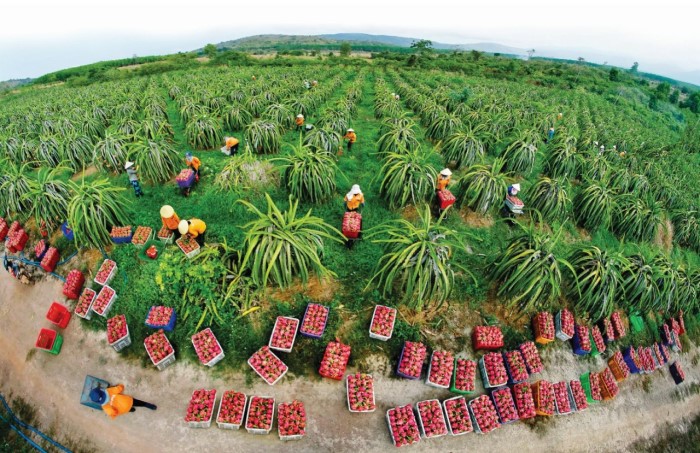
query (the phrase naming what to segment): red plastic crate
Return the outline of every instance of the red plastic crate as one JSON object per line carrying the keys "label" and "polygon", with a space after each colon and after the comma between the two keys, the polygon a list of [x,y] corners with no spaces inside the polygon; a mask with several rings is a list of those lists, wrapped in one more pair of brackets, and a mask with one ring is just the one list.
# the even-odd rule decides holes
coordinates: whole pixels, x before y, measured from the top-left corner
{"label": "red plastic crate", "polygon": [[450,206],[455,203],[456,199],[452,193],[448,189],[444,189],[437,192],[438,201],[441,209],[446,209]]}
{"label": "red plastic crate", "polygon": [[360,213],[356,212],[346,212],[343,217],[342,226],[342,232],[345,237],[349,239],[357,239],[361,230],[362,221],[362,217]]}
{"label": "red plastic crate", "polygon": [[48,311],[46,316],[47,320],[61,328],[64,329],[66,328],[71,318],[71,314],[67,307],[63,305],[56,302],[53,302]]}
{"label": "red plastic crate", "polygon": [[35,344],[36,348],[47,350],[51,350],[53,347],[57,336],[57,332],[53,330],[49,329],[41,328],[39,335]]}

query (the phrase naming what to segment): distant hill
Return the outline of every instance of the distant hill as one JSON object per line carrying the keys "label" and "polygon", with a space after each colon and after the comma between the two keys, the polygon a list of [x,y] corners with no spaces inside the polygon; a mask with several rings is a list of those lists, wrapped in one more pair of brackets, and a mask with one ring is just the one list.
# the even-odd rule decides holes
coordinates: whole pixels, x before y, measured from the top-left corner
{"label": "distant hill", "polygon": [[31,83],[35,79],[29,78],[23,79],[13,79],[5,81],[0,81],[0,91],[10,90],[11,89],[24,85]]}
{"label": "distant hill", "polygon": [[[379,35],[356,33],[339,33],[337,34],[309,35],[257,35],[219,43],[217,47],[221,49],[230,49],[244,51],[264,51],[302,49],[313,50],[337,50],[343,42],[351,42],[354,50],[380,51],[399,48],[408,49],[412,43],[420,39],[385,35]],[[495,43],[449,44],[433,42],[433,48],[440,50],[476,50],[484,52],[520,55],[525,55],[525,50],[506,46]]]}

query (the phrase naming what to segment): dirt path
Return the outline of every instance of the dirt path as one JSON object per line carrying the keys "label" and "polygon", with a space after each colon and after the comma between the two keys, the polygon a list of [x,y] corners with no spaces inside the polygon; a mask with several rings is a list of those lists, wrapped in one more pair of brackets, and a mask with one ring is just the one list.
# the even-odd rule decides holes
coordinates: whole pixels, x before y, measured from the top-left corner
{"label": "dirt path", "polygon": [[[104,335],[82,330],[80,318],[73,318],[64,333],[65,341],[59,356],[33,350],[33,345],[39,328],[49,326],[44,317],[52,300],[63,301],[60,283],[50,281],[27,288],[0,271],[0,390],[5,394],[21,396],[37,408],[38,423],[46,430],[54,429],[58,438],[75,439],[84,447],[100,451],[138,452],[165,451],[262,451],[281,452],[293,448],[297,451],[393,451],[384,415],[387,408],[430,398],[448,398],[448,392],[431,388],[420,382],[393,379],[386,358],[378,356],[374,370],[378,410],[372,414],[350,414],[346,408],[344,386],[339,382],[314,378],[294,379],[288,376],[272,388],[257,379],[248,388],[241,373],[225,373],[179,362],[162,372],[123,360],[106,343]],[[470,434],[464,436],[420,441],[420,451],[465,451],[472,448],[484,451],[625,451],[634,440],[651,436],[665,422],[677,423],[700,412],[700,394],[685,395],[679,403],[676,386],[665,369],[654,374],[650,393],[643,389],[641,376],[633,376],[621,385],[620,396],[614,401],[596,406],[583,413],[539,421],[532,427],[522,423],[507,426],[485,436]],[[301,400],[306,404],[309,422],[306,439],[289,445],[279,441],[275,430],[270,436],[255,436],[242,431],[223,431],[214,426],[207,430],[190,430],[182,420],[191,391],[200,387],[242,390],[249,394],[274,396],[278,401]],[[101,413],[78,404],[85,374],[104,377],[113,382],[123,382],[131,395],[159,404],[155,413],[142,409],[112,421]],[[589,369],[602,369],[602,359],[580,360],[564,349],[546,355],[547,371],[541,377],[554,380],[570,379]],[[690,366],[690,356],[683,360],[688,381],[700,381],[700,366]],[[135,343],[130,348],[143,348]]]}

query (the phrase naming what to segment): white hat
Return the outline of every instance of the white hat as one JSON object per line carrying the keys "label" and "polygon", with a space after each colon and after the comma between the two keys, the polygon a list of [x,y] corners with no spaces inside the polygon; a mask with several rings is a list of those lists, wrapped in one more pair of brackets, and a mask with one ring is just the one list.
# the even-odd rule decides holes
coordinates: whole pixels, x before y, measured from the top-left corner
{"label": "white hat", "polygon": [[301,114],[299,114],[295,117],[299,118],[303,118],[303,115]]}
{"label": "white hat", "polygon": [[443,168],[445,169],[441,170],[440,174],[446,176],[451,176],[452,174],[452,172],[447,168]]}
{"label": "white hat", "polygon": [[514,184],[513,183],[512,187],[514,190],[519,192],[521,189],[520,184],[518,183]]}
{"label": "white hat", "polygon": [[171,218],[174,214],[175,212],[171,205],[165,205],[161,207],[160,212],[160,216],[167,219]]}
{"label": "white hat", "polygon": [[347,131],[350,132],[354,132],[354,129],[350,128],[348,128]]}
{"label": "white hat", "polygon": [[351,187],[351,191],[349,192],[353,195],[362,193],[359,185],[356,184]]}
{"label": "white hat", "polygon": [[613,145],[613,149],[615,150],[616,149],[616,145]]}
{"label": "white hat", "polygon": [[128,169],[134,165],[134,163],[129,161],[127,161],[124,167],[126,169]]}
{"label": "white hat", "polygon": [[189,229],[189,224],[187,220],[181,220],[178,226],[178,231],[183,235],[188,233]]}
{"label": "white hat", "polygon": [[601,144],[600,149],[604,149],[605,147],[606,146],[602,145]]}
{"label": "white hat", "polygon": [[593,142],[596,147],[598,144],[598,143],[599,142],[595,141]]}

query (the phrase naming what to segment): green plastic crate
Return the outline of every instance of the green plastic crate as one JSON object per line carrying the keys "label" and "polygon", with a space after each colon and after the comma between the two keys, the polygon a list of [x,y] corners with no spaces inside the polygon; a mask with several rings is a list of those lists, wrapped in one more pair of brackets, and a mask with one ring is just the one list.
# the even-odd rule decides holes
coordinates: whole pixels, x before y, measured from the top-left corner
{"label": "green plastic crate", "polygon": [[[450,392],[461,395],[468,395],[474,393],[474,391],[466,391],[460,390],[455,388],[456,378],[457,362],[457,358],[455,358],[454,361],[453,374],[450,387]],[[476,372],[478,372],[478,365],[475,371],[475,381],[476,379]]]}
{"label": "green plastic crate", "polygon": [[592,329],[589,329],[589,339],[591,346],[591,351],[590,353],[592,357],[597,357],[595,356],[601,355],[600,354],[599,350],[598,350],[592,334]]}
{"label": "green plastic crate", "polygon": [[634,314],[629,316],[629,320],[632,327],[633,332],[638,333],[644,330],[645,326],[644,325],[644,321],[642,317],[638,315]]}
{"label": "green plastic crate", "polygon": [[585,373],[580,376],[580,381],[584,390],[587,400],[589,404],[596,404],[600,401],[593,399],[592,394],[590,382],[590,372]]}

